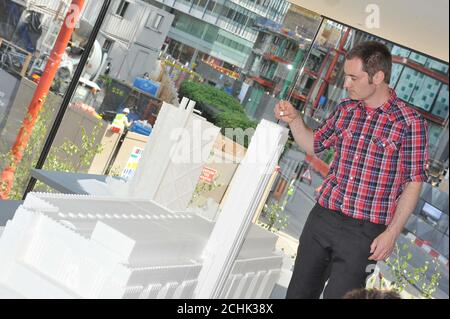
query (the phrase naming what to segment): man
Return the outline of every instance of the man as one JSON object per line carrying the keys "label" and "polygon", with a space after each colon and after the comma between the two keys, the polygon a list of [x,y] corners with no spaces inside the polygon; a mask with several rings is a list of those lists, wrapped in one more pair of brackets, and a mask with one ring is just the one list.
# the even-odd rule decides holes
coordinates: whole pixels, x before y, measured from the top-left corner
{"label": "man", "polygon": [[128,120],[128,116],[130,112],[129,108],[124,108],[122,112],[117,114],[112,123],[112,125],[111,130],[116,133],[123,133],[125,129],[125,128],[129,128],[133,122]]}
{"label": "man", "polygon": [[322,293],[325,298],[341,298],[348,292],[365,286],[365,281],[376,262],[387,259],[392,252],[396,241],[417,203],[423,182],[427,180],[426,165],[428,160],[427,129],[426,121],[416,112],[404,104],[389,87],[392,64],[391,53],[382,43],[366,42],[355,47],[347,54],[344,67],[345,77],[345,87],[350,97],[341,102],[330,117],[315,132],[307,127],[299,114],[289,102],[282,101],[274,108],[275,116],[288,124],[298,145],[311,155],[319,153],[331,147],[335,147],[335,157],[318,196],[318,202],[311,212],[301,235],[296,262],[286,298],[319,298]]}

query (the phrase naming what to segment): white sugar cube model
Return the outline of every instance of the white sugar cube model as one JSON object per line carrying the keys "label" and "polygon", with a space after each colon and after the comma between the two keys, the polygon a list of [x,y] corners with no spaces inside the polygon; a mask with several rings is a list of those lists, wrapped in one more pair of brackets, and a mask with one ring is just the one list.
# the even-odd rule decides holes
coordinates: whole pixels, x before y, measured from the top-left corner
{"label": "white sugar cube model", "polygon": [[140,162],[134,175],[129,182],[120,182],[114,179],[108,179],[107,184],[111,195],[129,198],[134,198],[154,200],[170,210],[181,211],[186,210],[191,199],[199,178],[221,129],[192,112],[196,103],[185,98],[179,107],[164,103],[159,114],[153,131],[149,138]]}
{"label": "white sugar cube model", "polygon": [[[10,222],[6,226],[0,241],[0,297],[2,288],[24,298],[192,298],[204,262],[202,255],[215,224],[196,215],[185,213],[174,213],[150,201],[145,201],[65,195],[31,193]],[[228,281],[228,288],[222,292],[224,297],[241,298],[268,297],[276,281],[282,259],[275,251],[276,236],[255,226],[249,233]],[[253,281],[252,289],[237,289],[238,284],[244,285],[244,281],[249,284]]]}
{"label": "white sugar cube model", "polygon": [[[31,193],[17,211],[13,219],[8,222],[0,238],[0,298],[248,298],[268,298],[277,280],[283,257],[275,251],[277,236],[251,224],[251,220],[287,138],[287,130],[265,121],[259,125],[243,162],[234,176],[226,202],[216,223],[184,210],[187,198],[192,196],[193,189],[189,183],[189,191],[173,188],[177,181],[194,178],[194,188],[201,168],[198,163],[186,166],[166,162],[155,163],[160,173],[145,171],[149,161],[159,152],[164,156],[173,156],[169,148],[182,142],[176,139],[172,145],[161,134],[170,134],[170,130],[165,130],[165,119],[171,123],[178,121],[162,113],[159,137],[145,153],[147,157],[141,165],[132,182],[126,185],[121,196],[75,195]],[[211,128],[212,135],[217,134],[212,126],[204,125],[202,129]],[[191,116],[185,116],[184,121],[189,123]],[[154,188],[153,181],[159,186]]]}

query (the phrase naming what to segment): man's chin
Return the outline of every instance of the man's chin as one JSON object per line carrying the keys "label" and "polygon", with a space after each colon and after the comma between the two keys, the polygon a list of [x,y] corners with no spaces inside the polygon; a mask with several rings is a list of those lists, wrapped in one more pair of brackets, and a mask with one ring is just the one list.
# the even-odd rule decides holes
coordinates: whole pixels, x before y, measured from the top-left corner
{"label": "man's chin", "polygon": [[353,100],[358,100],[359,99],[357,95],[355,94],[350,93],[349,92],[348,97]]}

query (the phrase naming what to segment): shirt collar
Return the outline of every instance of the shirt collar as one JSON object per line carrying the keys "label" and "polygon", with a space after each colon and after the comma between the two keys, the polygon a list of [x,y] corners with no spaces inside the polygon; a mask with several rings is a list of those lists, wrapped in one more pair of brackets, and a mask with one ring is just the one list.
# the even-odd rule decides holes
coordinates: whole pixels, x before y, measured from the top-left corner
{"label": "shirt collar", "polygon": [[[388,114],[391,114],[394,105],[396,105],[398,97],[395,91],[396,90],[390,89],[390,96],[388,100],[382,105],[377,109]],[[358,107],[363,108],[364,108],[364,102],[361,100],[354,100],[354,102],[349,108],[350,111],[352,111]]]}

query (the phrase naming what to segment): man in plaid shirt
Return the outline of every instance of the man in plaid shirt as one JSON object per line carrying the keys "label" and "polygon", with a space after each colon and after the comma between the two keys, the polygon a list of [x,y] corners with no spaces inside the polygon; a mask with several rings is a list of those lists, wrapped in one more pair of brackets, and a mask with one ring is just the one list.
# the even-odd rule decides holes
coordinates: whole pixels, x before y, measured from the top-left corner
{"label": "man in plaid shirt", "polygon": [[418,113],[404,104],[389,86],[391,74],[392,60],[390,52],[383,44],[376,42],[364,42],[347,53],[344,69],[345,75],[345,88],[348,92],[349,98],[342,101],[327,120],[315,132],[307,127],[299,114],[290,103],[283,101],[275,107],[275,116],[288,124],[297,143],[309,154],[317,154],[331,147],[335,148],[335,157],[320,192],[316,205],[311,212],[302,233],[293,274],[287,293],[287,298],[319,298],[322,293],[324,298],[341,298],[348,292],[365,286],[365,281],[376,262],[387,259],[392,252],[396,241],[418,201],[422,185],[427,179],[426,167],[428,159],[427,123]]}

